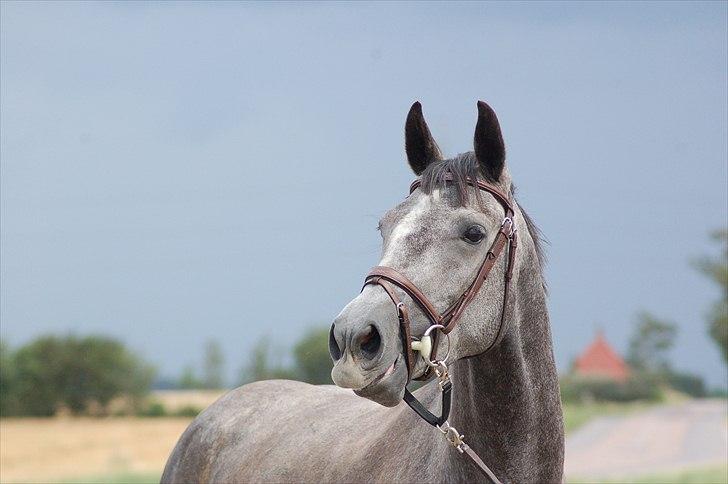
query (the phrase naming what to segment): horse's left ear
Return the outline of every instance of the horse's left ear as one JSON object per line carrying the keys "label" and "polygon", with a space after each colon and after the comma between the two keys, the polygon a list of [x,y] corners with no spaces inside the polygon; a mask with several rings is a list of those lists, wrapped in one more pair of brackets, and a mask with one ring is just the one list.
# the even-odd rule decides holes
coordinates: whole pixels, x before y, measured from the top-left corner
{"label": "horse's left ear", "polygon": [[487,180],[494,182],[498,182],[504,167],[505,161],[505,147],[498,120],[496,114],[490,106],[482,101],[478,101],[477,105],[478,109],[478,118],[475,131],[474,140],[474,148],[475,154],[480,166],[482,173]]}

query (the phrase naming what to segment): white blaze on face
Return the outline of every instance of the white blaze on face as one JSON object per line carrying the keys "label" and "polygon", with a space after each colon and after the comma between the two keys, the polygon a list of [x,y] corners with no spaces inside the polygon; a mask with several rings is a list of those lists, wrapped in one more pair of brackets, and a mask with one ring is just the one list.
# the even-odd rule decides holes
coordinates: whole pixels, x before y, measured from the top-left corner
{"label": "white blaze on face", "polygon": [[[406,237],[417,229],[422,223],[420,220],[425,212],[429,209],[432,201],[431,196],[422,196],[420,199],[404,217],[399,221],[390,234],[387,246],[379,265],[384,266],[390,266],[394,261],[396,252]],[[437,195],[439,198],[439,190],[432,193]]]}

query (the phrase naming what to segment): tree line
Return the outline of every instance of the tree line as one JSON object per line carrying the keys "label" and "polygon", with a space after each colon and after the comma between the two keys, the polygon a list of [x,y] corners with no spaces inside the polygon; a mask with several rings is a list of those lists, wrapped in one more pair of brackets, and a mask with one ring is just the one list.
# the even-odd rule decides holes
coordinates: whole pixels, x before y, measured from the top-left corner
{"label": "tree line", "polygon": [[201,389],[220,390],[258,380],[278,378],[299,380],[315,384],[331,383],[330,374],[332,363],[328,353],[328,328],[310,328],[292,347],[290,363],[284,364],[280,355],[289,353],[285,351],[274,351],[267,338],[260,339],[252,349],[236,380],[231,382],[225,379],[225,360],[220,345],[212,339],[205,344],[203,360],[198,372],[193,366],[187,366],[177,379],[159,379],[154,367],[142,357],[125,347],[123,343],[113,338],[104,336],[49,335],[40,337],[17,348],[12,348],[5,342],[0,341],[0,416],[53,416],[60,411],[78,415],[85,414],[106,415],[115,411],[110,408],[113,402],[123,399],[123,409],[118,412],[152,416],[160,412],[146,399],[152,388]]}
{"label": "tree line", "polygon": [[[273,379],[286,379],[297,380],[313,384],[332,384],[330,374],[333,364],[328,352],[328,327],[310,327],[293,346],[290,350],[274,347],[269,338],[264,337],[257,341],[249,351],[247,360],[239,370],[235,379],[231,382],[233,387],[260,380]],[[178,379],[165,379],[159,382],[158,387],[169,389],[219,389],[229,387],[225,375],[225,361],[219,342],[210,339],[205,346],[202,363],[198,372],[192,364],[185,367]],[[285,359],[289,360],[286,364]]]}
{"label": "tree line", "polygon": [[132,406],[139,405],[148,392],[155,375],[154,368],[142,358],[130,351],[120,341],[102,336],[41,336],[17,349],[12,349],[4,342],[0,342],[0,416],[30,415],[35,416],[51,416],[64,409],[74,414],[102,413],[112,400],[122,396],[128,399]]}
{"label": "tree line", "polygon": [[[329,384],[332,365],[328,349],[328,327],[314,327],[306,331],[290,350],[273,347],[269,339],[263,338],[253,346],[235,381],[226,381],[224,356],[219,344],[212,339],[205,344],[203,360],[198,371],[192,366],[186,367],[178,378],[159,379],[152,365],[119,341],[106,336],[43,336],[18,348],[12,348],[0,340],[0,416],[30,415],[37,416],[50,416],[62,409],[74,414],[104,414],[113,400],[124,397],[133,408],[138,408],[152,388],[221,389],[258,380],[279,378],[300,380],[314,384]],[[669,352],[675,341],[677,325],[644,312],[637,316],[626,359],[633,371],[633,376],[627,383],[575,381],[568,376],[562,379],[562,395],[565,401],[591,399],[621,400],[659,398],[661,387],[669,386],[689,395],[700,396],[707,394],[702,378],[674,369],[670,363]],[[713,305],[707,315],[708,333],[719,348],[724,359],[728,362],[728,229],[715,232],[714,239],[721,244],[721,253],[716,257],[706,257],[696,261],[695,266],[721,288],[721,296]]]}
{"label": "tree line", "polygon": [[[630,368],[630,378],[623,383],[604,379],[582,378],[570,373],[561,378],[562,400],[566,402],[582,402],[592,400],[617,401],[642,400],[658,400],[664,396],[666,388],[695,397],[702,397],[710,395],[726,397],[726,389],[707,389],[702,377],[674,368],[669,353],[675,344],[678,328],[674,322],[660,318],[646,311],[642,311],[637,314],[627,350],[626,361]],[[712,305],[706,316],[707,324],[707,333],[719,349],[725,363],[728,363],[728,230],[724,229],[712,233],[712,239],[721,245],[719,256],[706,256],[695,261],[693,265],[719,287],[721,295]]]}

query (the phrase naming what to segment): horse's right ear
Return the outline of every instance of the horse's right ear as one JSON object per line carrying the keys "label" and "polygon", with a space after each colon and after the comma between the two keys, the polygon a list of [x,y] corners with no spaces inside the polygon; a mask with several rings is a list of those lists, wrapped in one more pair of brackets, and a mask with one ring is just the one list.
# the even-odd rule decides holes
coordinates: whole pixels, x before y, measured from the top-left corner
{"label": "horse's right ear", "polygon": [[442,155],[440,150],[433,138],[423,116],[421,104],[419,102],[415,102],[410,109],[407,118],[405,128],[405,146],[408,162],[410,166],[416,175],[420,175],[432,161],[438,161],[442,159]]}

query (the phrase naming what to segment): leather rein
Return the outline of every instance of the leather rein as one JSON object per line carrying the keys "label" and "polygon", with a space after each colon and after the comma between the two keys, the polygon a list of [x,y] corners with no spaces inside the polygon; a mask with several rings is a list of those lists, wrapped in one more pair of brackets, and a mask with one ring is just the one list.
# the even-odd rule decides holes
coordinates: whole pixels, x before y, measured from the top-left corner
{"label": "leather rein", "polygon": [[[514,220],[515,213],[511,201],[500,189],[483,181],[466,178],[466,184],[491,194],[505,210],[505,216],[499,230],[474,279],[464,292],[441,314],[419,288],[404,275],[392,268],[383,266],[376,266],[367,274],[364,285],[377,285],[383,288],[396,307],[408,376],[408,383],[412,380],[416,362],[414,352],[418,350],[427,365],[425,372],[415,380],[429,380],[433,373],[438,377],[438,384],[442,395],[441,416],[436,416],[424,407],[405,386],[404,400],[417,414],[431,425],[437,427],[460,453],[466,455],[491,482],[500,484],[499,480],[470,447],[463,441],[463,437],[448,421],[451,403],[452,385],[447,370],[446,362],[447,356],[441,360],[437,360],[438,331],[447,336],[454,328],[468,306],[478,293],[502,253],[506,252],[506,268],[504,278],[503,301],[497,335],[484,354],[500,343],[507,330],[508,322],[506,315],[508,305],[510,282],[512,278],[517,244],[517,233]],[[409,311],[398,295],[395,288],[399,288],[419,307],[429,320],[430,326],[420,340],[413,339]],[[421,182],[418,178],[410,185],[410,195],[420,186]],[[444,181],[454,181],[451,173],[444,175]]]}

